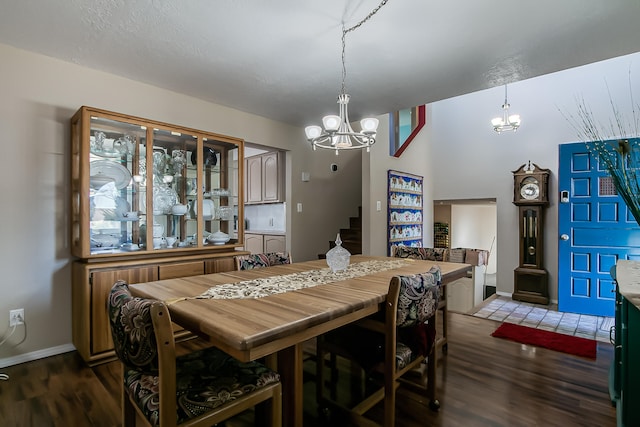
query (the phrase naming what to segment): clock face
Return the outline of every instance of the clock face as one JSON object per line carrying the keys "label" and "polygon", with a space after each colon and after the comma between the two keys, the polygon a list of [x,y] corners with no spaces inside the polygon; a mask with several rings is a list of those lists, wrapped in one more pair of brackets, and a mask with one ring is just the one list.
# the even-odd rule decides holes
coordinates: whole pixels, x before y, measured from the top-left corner
{"label": "clock face", "polygon": [[538,186],[537,180],[524,180],[520,189],[520,194],[524,200],[532,200],[537,199],[540,193],[539,184]]}

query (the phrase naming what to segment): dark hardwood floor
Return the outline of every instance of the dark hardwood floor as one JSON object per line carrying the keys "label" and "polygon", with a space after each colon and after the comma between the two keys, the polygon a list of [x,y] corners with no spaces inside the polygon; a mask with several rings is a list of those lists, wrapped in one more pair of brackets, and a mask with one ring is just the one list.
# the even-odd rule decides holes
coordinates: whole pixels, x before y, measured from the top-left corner
{"label": "dark hardwood floor", "polygon": [[[448,427],[578,426],[611,427],[616,425],[615,410],[611,405],[608,393],[608,369],[613,356],[611,344],[598,343],[597,360],[593,361],[549,350],[522,345],[489,336],[499,323],[450,312],[448,355],[440,357],[438,395],[442,406],[438,413],[431,412],[419,395],[406,391],[397,403],[397,425],[401,427],[435,426]],[[120,426],[119,363],[113,362],[90,368],[73,352],[10,367],[0,370],[10,376],[9,381],[0,381],[0,427],[19,427]],[[305,382],[305,426],[318,427],[327,425],[326,421],[317,419],[313,381]],[[229,423],[229,427],[252,425],[250,413]],[[370,412],[373,419],[382,417],[381,407],[376,407]],[[309,372],[313,371],[313,362],[308,362]]]}

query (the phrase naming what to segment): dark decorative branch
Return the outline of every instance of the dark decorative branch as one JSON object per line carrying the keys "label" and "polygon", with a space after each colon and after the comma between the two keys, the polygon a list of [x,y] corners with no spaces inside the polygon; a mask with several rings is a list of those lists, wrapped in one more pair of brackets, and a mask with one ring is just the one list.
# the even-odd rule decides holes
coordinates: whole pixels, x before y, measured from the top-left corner
{"label": "dark decorative branch", "polygon": [[634,102],[633,91],[631,81],[631,73],[629,72],[630,101],[632,118],[630,122],[614,102],[608,87],[609,98],[613,116],[609,120],[608,126],[604,126],[596,120],[593,113],[583,98],[576,99],[577,111],[576,116],[561,112],[570,125],[575,129],[579,139],[585,142],[586,147],[598,160],[600,165],[607,169],[613,180],[616,190],[625,202],[632,213],[637,223],[640,224],[640,116],[638,112],[640,106]]}

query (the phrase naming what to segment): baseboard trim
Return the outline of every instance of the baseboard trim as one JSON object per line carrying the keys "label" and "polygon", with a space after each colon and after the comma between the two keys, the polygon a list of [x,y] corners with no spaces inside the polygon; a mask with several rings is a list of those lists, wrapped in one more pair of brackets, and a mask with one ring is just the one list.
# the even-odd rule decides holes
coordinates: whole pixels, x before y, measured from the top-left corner
{"label": "baseboard trim", "polygon": [[52,347],[11,357],[0,359],[0,368],[2,368],[36,360],[69,352],[77,350],[72,344],[65,344],[60,346]]}

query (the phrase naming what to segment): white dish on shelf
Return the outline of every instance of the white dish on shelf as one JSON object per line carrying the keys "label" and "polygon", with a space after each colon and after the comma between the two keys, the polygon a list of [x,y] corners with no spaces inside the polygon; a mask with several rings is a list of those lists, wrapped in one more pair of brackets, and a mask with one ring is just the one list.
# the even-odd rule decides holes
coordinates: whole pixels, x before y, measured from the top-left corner
{"label": "white dish on shelf", "polygon": [[215,206],[213,201],[209,199],[205,199],[204,201],[203,199],[203,219],[208,220],[209,220],[213,219],[215,210]]}
{"label": "white dish on shelf", "polygon": [[128,186],[132,177],[130,171],[119,163],[108,160],[98,160],[90,162],[90,181],[99,181],[109,179],[114,182],[117,189],[122,189]]}
{"label": "white dish on shelf", "polygon": [[211,243],[215,245],[222,245],[226,243],[230,240],[230,236],[224,232],[218,231],[217,232],[209,234],[206,239],[209,243]]}
{"label": "white dish on shelf", "polygon": [[103,174],[96,174],[98,175],[91,176],[90,179],[90,185],[94,190],[98,190],[102,188],[104,186],[112,182],[114,182],[114,179],[110,177],[102,175]]}
{"label": "white dish on shelf", "polygon": [[226,197],[230,195],[230,191],[224,188],[214,188],[211,193],[213,196],[222,197]]}
{"label": "white dish on shelf", "polygon": [[127,251],[137,251],[141,249],[139,245],[137,244],[130,243],[126,243],[121,245],[121,249]]}
{"label": "white dish on shelf", "polygon": [[187,205],[179,204],[175,204],[177,205],[172,206],[171,211],[173,215],[180,216],[184,215],[187,213],[188,209]]}

